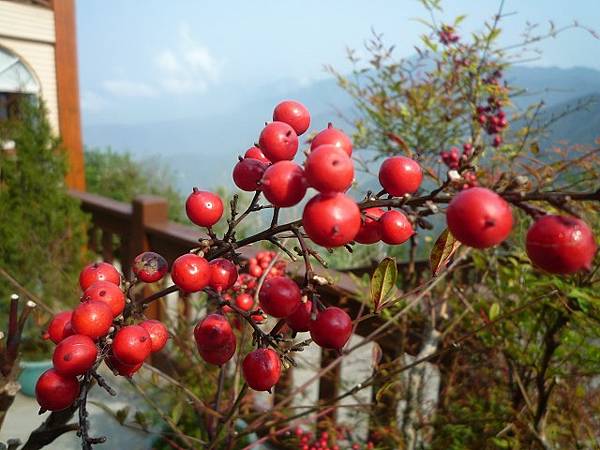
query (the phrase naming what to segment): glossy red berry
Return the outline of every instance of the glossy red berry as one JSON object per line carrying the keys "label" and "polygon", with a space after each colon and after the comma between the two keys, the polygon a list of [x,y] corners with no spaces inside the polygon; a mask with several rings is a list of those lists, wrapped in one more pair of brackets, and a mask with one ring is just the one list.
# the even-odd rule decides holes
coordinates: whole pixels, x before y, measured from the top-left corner
{"label": "glossy red berry", "polygon": [[229,361],[233,356],[235,352],[236,348],[236,340],[234,335],[232,334],[223,345],[221,348],[214,350],[203,349],[199,349],[199,353],[203,360],[210,364],[221,366]]}
{"label": "glossy red berry", "polygon": [[310,115],[308,109],[302,104],[296,101],[287,100],[278,104],[275,108],[273,114],[273,120],[286,123],[292,127],[298,136],[303,134],[310,126]]}
{"label": "glossy red berry", "polygon": [[261,183],[264,195],[270,203],[278,207],[290,207],[300,202],[303,198],[306,192],[307,186],[304,171],[301,166],[291,161],[280,161],[270,166],[264,173]]}
{"label": "glossy red berry", "polygon": [[259,141],[259,146],[264,155],[273,162],[285,160],[292,160],[296,154],[298,147],[298,138],[296,133],[291,126],[283,122],[276,121],[267,124],[260,134]]}
{"label": "glossy red berry", "polygon": [[58,373],[55,369],[51,368],[42,374],[38,380],[35,387],[36,398],[41,408],[51,411],[58,411],[63,410],[72,405],[75,401],[79,393],[79,382],[75,376],[65,376]]}
{"label": "glossy red berry", "polygon": [[246,158],[239,161],[235,166],[233,172],[233,180],[236,186],[241,190],[250,192],[260,190],[261,188],[260,182],[264,173],[267,168],[267,164],[256,159],[250,158]]}
{"label": "glossy red berry", "polygon": [[253,308],[254,304],[254,300],[253,296],[247,293],[242,293],[238,295],[237,295],[235,299],[235,303],[237,307],[244,311],[249,311]]}
{"label": "glossy red berry", "polygon": [[219,292],[229,289],[234,285],[238,277],[238,272],[234,263],[224,258],[218,258],[209,262],[210,270],[210,286]]}
{"label": "glossy red berry", "polygon": [[301,299],[301,291],[297,284],[291,279],[287,277],[275,277],[265,280],[259,293],[259,302],[262,309],[268,314],[277,318],[284,318],[290,315],[300,305]]}
{"label": "glossy red berry", "polygon": [[116,285],[120,285],[121,277],[118,271],[111,264],[104,262],[98,262],[87,265],[80,273],[79,280],[81,289],[84,290],[97,281],[105,281],[110,282]]}
{"label": "glossy red berry", "polygon": [[498,135],[495,135],[492,142],[493,147],[499,147],[501,146],[503,141],[502,136]]}
{"label": "glossy red berry", "polygon": [[341,149],[350,157],[352,154],[352,148],[353,148],[351,139],[342,131],[333,127],[333,126],[330,122],[327,128],[318,133],[311,142],[311,151],[322,145],[332,145]]}
{"label": "glossy red berry", "polygon": [[95,340],[107,334],[112,325],[113,315],[111,308],[108,304],[100,301],[88,301],[80,304],[73,312],[71,320],[72,327],[75,333],[85,335]]}
{"label": "glossy red berry", "polygon": [[304,209],[302,219],[304,229],[311,240],[317,244],[326,247],[337,247],[345,245],[354,239],[360,229],[361,223],[360,211],[355,201],[350,197],[341,193],[335,193],[333,194],[319,194],[312,198],[306,205]]}
{"label": "glossy red berry", "polygon": [[281,373],[281,362],[276,352],[269,348],[259,348],[249,353],[244,359],[242,365],[243,376],[249,387],[257,391],[270,391],[273,386],[278,383]]}
{"label": "glossy red berry", "polygon": [[151,341],[151,352],[154,353],[162,350],[168,341],[169,335],[168,331],[165,325],[161,322],[157,320],[147,320],[140,323],[139,325],[147,331],[150,337]]}
{"label": "glossy red berry", "polygon": [[125,307],[125,295],[118,285],[105,281],[97,281],[85,290],[81,298],[81,302],[92,301],[100,301],[106,303],[111,309],[114,318],[115,317],[119,316],[123,311]]}
{"label": "glossy red berry", "polygon": [[412,194],[416,192],[420,186],[423,178],[422,170],[419,164],[413,159],[402,156],[397,156],[386,159],[382,164],[379,173],[379,180],[381,185],[390,195],[398,197],[408,194]]}
{"label": "glossy red berry", "polygon": [[311,320],[309,329],[311,337],[316,344],[324,348],[335,349],[339,350],[344,346],[351,336],[352,330],[352,322],[350,316],[344,311],[337,307],[329,307],[324,310],[319,312],[315,320]]}
{"label": "glossy red berry", "polygon": [[305,165],[305,176],[310,186],[323,193],[336,192],[345,192],[350,188],[354,179],[354,168],[352,160],[343,150],[332,145],[323,145],[316,148],[308,155]]}
{"label": "glossy red berry", "polygon": [[182,290],[188,293],[197,292],[205,288],[210,283],[211,275],[211,270],[209,264],[205,258],[190,253],[182,255],[173,262],[171,270],[171,276],[174,283]]}
{"label": "glossy red berry", "polygon": [[479,187],[475,187],[462,191],[453,198],[447,209],[447,224],[452,235],[462,243],[468,246],[481,249],[491,247],[500,243],[506,239],[510,233],[513,223],[512,211],[509,204],[497,194],[491,190]]}
{"label": "glossy red berry", "polygon": [[369,208],[364,210],[361,219],[361,225],[359,231],[354,240],[359,243],[364,244],[372,244],[381,240],[381,229],[379,219],[385,212],[382,208]]}
{"label": "glossy red berry", "polygon": [[147,283],[152,283],[161,280],[168,271],[168,264],[165,258],[158,253],[147,251],[149,252],[144,252],[136,256],[134,260],[132,270],[136,277],[141,281]]}
{"label": "glossy red berry", "polygon": [[65,376],[75,376],[83,374],[93,366],[96,360],[97,354],[97,348],[93,340],[87,336],[77,334],[68,337],[63,340],[56,346],[53,356],[53,365],[56,371]]}
{"label": "glossy red berry", "polygon": [[128,365],[135,365],[144,361],[150,354],[152,350],[152,341],[149,333],[145,328],[138,325],[129,325],[118,330],[113,339],[112,348],[113,355],[120,361]]}
{"label": "glossy red berry", "polygon": [[189,219],[196,225],[204,227],[211,227],[219,221],[223,213],[223,204],[219,196],[213,193],[205,191],[201,191],[196,188],[193,191],[186,200],[186,212]]}
{"label": "glossy red berry", "polygon": [[209,314],[201,321],[196,326],[194,330],[194,336],[199,353],[206,362],[216,365],[222,365],[229,361],[235,352],[236,346],[236,339],[229,321],[222,314]]}
{"label": "glossy red berry", "polygon": [[73,334],[73,330],[71,324],[72,311],[64,311],[56,314],[51,321],[49,325],[46,333],[44,337],[49,339],[56,344],[57,344],[64,339],[69,336]]}
{"label": "glossy red berry", "polygon": [[270,164],[271,162],[258,147],[254,146],[245,151],[244,158],[249,158],[258,160],[266,164]]}
{"label": "glossy red berry", "polygon": [[125,364],[113,356],[115,355],[109,355],[105,361],[106,365],[114,372],[119,375],[124,376],[130,378],[143,366],[143,362],[133,365]]}
{"label": "glossy red berry", "polygon": [[379,221],[382,241],[391,245],[398,245],[407,241],[414,233],[412,225],[406,216],[406,215],[399,211],[395,210],[385,212],[380,218]]}
{"label": "glossy red berry", "polygon": [[593,233],[589,226],[581,220],[573,217],[553,215],[545,215],[535,221],[528,231],[526,238],[526,248],[528,256],[535,266],[550,273],[561,274],[568,274],[577,272],[581,270],[590,270],[597,248]]}
{"label": "glossy red berry", "polygon": [[305,332],[309,330],[309,326],[311,318],[312,308],[312,302],[308,301],[300,304],[293,313],[286,317],[286,322],[289,327],[295,332]]}

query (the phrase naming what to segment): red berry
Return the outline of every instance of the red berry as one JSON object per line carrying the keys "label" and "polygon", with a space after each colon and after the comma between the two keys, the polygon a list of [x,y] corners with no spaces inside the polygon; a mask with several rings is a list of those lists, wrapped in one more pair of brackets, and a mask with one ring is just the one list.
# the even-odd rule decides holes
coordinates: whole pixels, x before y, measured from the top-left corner
{"label": "red berry", "polygon": [[111,309],[114,318],[115,317],[119,316],[123,311],[125,307],[125,295],[118,285],[105,281],[97,281],[85,290],[81,298],[81,302],[94,301],[100,301],[106,303]]}
{"label": "red berry", "polygon": [[341,193],[335,193],[331,194],[319,194],[312,198],[305,206],[302,219],[304,229],[312,241],[319,245],[326,247],[337,247],[345,245],[354,239],[360,229],[361,223],[360,211],[354,200],[350,197]]}
{"label": "red berry", "polygon": [[258,147],[253,146],[246,151],[244,155],[244,158],[256,159],[266,164],[270,164],[271,162]]}
{"label": "red berry", "polygon": [[501,136],[499,135],[495,135],[493,140],[492,144],[494,147],[498,147],[502,144],[503,140]]}
{"label": "red berry", "polygon": [[323,348],[336,349],[341,349],[350,338],[352,331],[352,322],[350,316],[344,311],[337,307],[329,307],[318,313],[316,319],[310,321],[310,333],[311,337],[315,343]]}
{"label": "red berry", "polygon": [[270,166],[265,172],[261,181],[263,192],[268,201],[278,207],[290,207],[300,202],[303,198],[306,192],[307,184],[302,167],[291,161],[280,161]]}
{"label": "red berry", "polygon": [[195,326],[194,335],[197,347],[201,356],[209,363],[217,365],[222,365],[229,361],[235,352],[236,346],[235,336],[228,320],[222,314],[209,314]]}
{"label": "red berry", "polygon": [[141,281],[147,283],[152,283],[161,280],[168,271],[168,264],[164,257],[157,253],[148,251],[149,252],[144,252],[136,256],[134,260],[132,269],[137,278]]}
{"label": "red berry", "polygon": [[231,359],[235,352],[236,348],[236,340],[234,335],[232,334],[224,344],[221,348],[214,350],[203,350],[199,349],[199,353],[203,360],[210,364],[221,366],[226,363]]}
{"label": "red berry", "polygon": [[56,371],[65,376],[75,376],[83,374],[92,367],[96,360],[97,354],[97,349],[93,340],[87,336],[77,334],[68,337],[63,340],[56,346],[53,356],[53,364]]}
{"label": "red berry", "polygon": [[310,115],[308,109],[302,104],[296,101],[289,100],[279,103],[275,108],[273,114],[273,120],[286,123],[292,127],[298,136],[303,134],[309,127],[310,123]]}
{"label": "red berry", "polygon": [[205,191],[201,191],[196,188],[193,191],[189,196],[186,202],[186,211],[188,218],[195,224],[204,227],[211,227],[219,221],[223,213],[223,204],[219,196],[213,193]]}
{"label": "red berry", "polygon": [[379,180],[382,186],[390,195],[398,197],[408,194],[412,194],[417,191],[423,179],[423,175],[421,167],[415,160],[401,156],[387,158],[380,167],[379,176]]}
{"label": "red berry", "polygon": [[352,154],[352,148],[353,148],[351,139],[342,131],[333,127],[333,126],[330,122],[327,128],[318,133],[311,142],[311,151],[322,145],[332,145],[341,149],[350,157]]}
{"label": "red berry", "polygon": [[98,262],[87,265],[81,272],[79,277],[79,281],[82,291],[97,281],[107,281],[120,286],[121,277],[118,271],[111,264],[104,262]]}
{"label": "red berry", "polygon": [[321,192],[346,192],[350,187],[354,179],[354,170],[353,163],[350,157],[341,149],[331,145],[323,145],[316,148],[308,155],[305,166],[305,175],[309,185]]}
{"label": "red berry", "polygon": [[568,274],[577,272],[581,270],[590,270],[597,248],[593,233],[589,226],[581,220],[573,217],[553,215],[546,215],[536,220],[529,230],[526,237],[526,249],[529,257],[534,265],[550,273],[561,274]]}
{"label": "red berry", "polygon": [[267,124],[260,134],[259,141],[259,146],[264,155],[273,162],[293,159],[298,149],[298,138],[296,133],[292,127],[286,123],[277,121]]}
{"label": "red berry", "polygon": [[281,373],[281,362],[276,352],[269,348],[259,348],[249,353],[244,359],[242,365],[243,377],[251,388],[258,391],[269,391],[279,380]]}
{"label": "red berry", "polygon": [[311,319],[312,307],[312,302],[308,301],[300,304],[293,313],[286,317],[286,322],[289,327],[295,332],[305,332],[309,330],[309,324]]}
{"label": "red berry", "polygon": [[513,220],[511,209],[508,203],[497,194],[491,190],[479,187],[475,187],[462,191],[453,198],[447,209],[447,221],[449,230],[456,239],[468,246],[476,248],[487,248],[498,244],[507,238],[512,228]]}
{"label": "red berry", "polygon": [[116,333],[113,340],[112,349],[113,355],[120,361],[128,365],[135,365],[143,362],[150,354],[152,350],[152,341],[149,333],[144,327],[137,325],[130,325],[122,328]]}
{"label": "red berry", "polygon": [[369,208],[364,210],[363,213],[366,217],[361,217],[361,225],[358,233],[355,238],[355,241],[362,244],[372,244],[381,240],[381,232],[379,218],[386,212],[380,208]]}
{"label": "red berry", "polygon": [[263,271],[263,270],[260,266],[256,265],[251,265],[249,268],[249,274],[255,277],[259,277],[262,275]]}
{"label": "red berry", "polygon": [[235,264],[228,260],[223,258],[220,258],[213,260],[209,263],[210,269],[210,286],[219,292],[221,292],[230,288],[234,285],[238,277],[238,272]]}
{"label": "red berry", "polygon": [[301,292],[298,286],[294,281],[287,277],[273,277],[264,282],[259,293],[259,302],[262,309],[268,314],[277,318],[284,318],[290,315],[299,306],[301,299]]}
{"label": "red berry", "polygon": [[250,192],[259,190],[261,189],[260,182],[264,173],[267,168],[267,164],[256,159],[250,158],[246,158],[239,161],[235,166],[233,172],[233,179],[236,186],[242,190]]}
{"label": "red berry", "polygon": [[133,365],[129,365],[122,362],[115,358],[114,355],[109,355],[105,362],[108,367],[119,375],[129,378],[138,371],[143,366],[143,362]]}
{"label": "red berry", "polygon": [[406,216],[401,211],[392,210],[384,213],[379,220],[382,241],[391,245],[398,245],[407,241],[414,233],[412,225]]}
{"label": "red berry", "polygon": [[253,308],[254,304],[254,299],[250,294],[246,293],[242,293],[236,296],[235,302],[237,307],[244,311],[249,311]]}
{"label": "red berry", "polygon": [[47,333],[47,337],[53,342],[57,344],[64,339],[69,336],[73,334],[73,330],[71,324],[72,311],[64,311],[56,314],[51,321],[48,327]]}
{"label": "red berry", "polygon": [[147,331],[150,337],[151,341],[151,352],[154,353],[160,351],[166,344],[169,337],[168,331],[165,325],[161,322],[157,320],[147,320],[140,323],[139,325]]}
{"label": "red berry", "polygon": [[65,409],[74,403],[79,393],[79,382],[75,376],[66,376],[59,374],[56,370],[51,368],[44,372],[37,381],[35,391],[37,400],[39,404],[43,409],[51,411],[59,411]]}
{"label": "red berry", "polygon": [[206,259],[194,254],[184,254],[175,260],[172,265],[171,272],[171,276],[174,283],[185,292],[189,293],[199,291],[203,289],[209,284],[211,277],[211,270],[209,264]]}
{"label": "red berry", "polygon": [[75,333],[85,335],[95,340],[107,334],[112,325],[113,315],[111,308],[108,304],[100,301],[90,301],[81,303],[73,312],[71,322],[73,329]]}

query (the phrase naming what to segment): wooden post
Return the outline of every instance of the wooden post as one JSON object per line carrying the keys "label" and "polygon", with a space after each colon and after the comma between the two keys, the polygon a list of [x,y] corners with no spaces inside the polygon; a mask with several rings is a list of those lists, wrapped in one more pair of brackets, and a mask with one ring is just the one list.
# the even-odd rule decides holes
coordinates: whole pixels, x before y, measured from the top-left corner
{"label": "wooden post", "polygon": [[51,4],[54,11],[55,25],[55,61],[58,104],[59,130],[63,144],[66,149],[68,158],[68,172],[66,178],[66,182],[69,188],[85,191],[85,180],[84,163],[81,128],[79,93],[76,31],[75,0],[53,0]]}
{"label": "wooden post", "polygon": [[[129,234],[129,239],[123,243],[123,251],[122,260],[123,272],[127,278],[131,276],[131,268],[133,260],[138,254],[151,249],[147,231],[147,225],[154,223],[162,223],[168,221],[168,202],[162,197],[144,195],[136,197],[132,203],[132,211],[131,230]],[[157,302],[151,303],[146,311],[146,315],[151,318],[160,319],[160,309]],[[152,293],[145,287],[141,295],[146,296]]]}

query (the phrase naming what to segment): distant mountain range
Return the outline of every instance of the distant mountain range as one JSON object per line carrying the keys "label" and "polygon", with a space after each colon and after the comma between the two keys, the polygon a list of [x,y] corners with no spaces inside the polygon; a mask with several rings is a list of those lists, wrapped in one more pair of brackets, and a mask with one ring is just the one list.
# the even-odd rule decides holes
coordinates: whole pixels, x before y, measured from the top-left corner
{"label": "distant mountain range", "polygon": [[[281,83],[244,93],[245,102],[214,115],[198,114],[200,118],[181,119],[163,122],[128,125],[109,124],[84,126],[84,141],[87,146],[111,147],[116,150],[130,150],[134,155],[164,159],[178,174],[178,187],[187,192],[194,185],[211,188],[221,185],[231,185],[230,173],[237,156],[245,151],[257,139],[264,122],[270,120],[273,106],[284,98],[297,99],[307,105],[312,115],[311,130],[323,129],[329,121],[336,122],[340,128],[350,129],[350,125],[342,122],[341,116],[352,117],[353,103],[346,93],[338,87],[333,79],[325,79],[306,86],[290,83]],[[600,134],[600,71],[580,67],[569,69],[524,67],[518,66],[511,69],[505,76],[512,85],[524,88],[528,93],[514,101],[520,108],[544,98],[546,106],[544,114],[549,117],[553,114],[559,114],[574,103],[592,101],[587,110],[574,113],[564,118],[555,124],[543,145],[564,141],[575,143],[592,143]]]}

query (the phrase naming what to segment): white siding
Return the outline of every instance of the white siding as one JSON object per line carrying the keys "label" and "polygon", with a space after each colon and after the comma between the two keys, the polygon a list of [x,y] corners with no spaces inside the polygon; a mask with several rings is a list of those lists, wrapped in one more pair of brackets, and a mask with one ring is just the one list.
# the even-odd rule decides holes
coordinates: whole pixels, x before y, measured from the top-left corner
{"label": "white siding", "polygon": [[41,87],[41,94],[48,108],[50,122],[54,130],[58,133],[58,105],[56,81],[54,43],[55,39],[54,13],[51,9],[8,1],[0,0],[0,45],[17,54],[32,71],[39,80]]}
{"label": "white siding", "polygon": [[[17,54],[29,67],[38,78],[41,86],[41,95],[45,102],[48,109],[50,123],[57,134],[59,129],[58,114],[58,106],[55,65],[55,53],[53,44],[36,43],[5,38],[0,37],[0,45]],[[0,1],[0,5],[4,3]]]}
{"label": "white siding", "polygon": [[53,11],[47,8],[8,1],[0,0],[0,34],[4,37],[20,38],[32,40],[38,40],[50,43],[55,43],[54,15]]}

